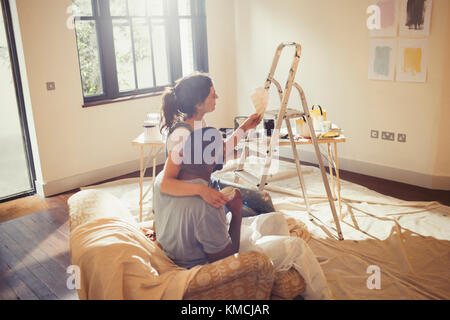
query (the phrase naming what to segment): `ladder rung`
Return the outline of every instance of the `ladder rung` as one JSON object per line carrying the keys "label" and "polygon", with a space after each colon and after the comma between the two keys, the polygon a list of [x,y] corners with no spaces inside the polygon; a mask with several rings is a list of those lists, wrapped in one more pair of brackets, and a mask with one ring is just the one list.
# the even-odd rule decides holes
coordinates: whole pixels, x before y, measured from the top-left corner
{"label": "ladder rung", "polygon": [[[298,110],[287,108],[284,117],[284,119],[299,118],[300,118],[305,115],[305,113]],[[265,112],[267,114],[276,118],[276,119],[278,118],[279,110],[270,110]]]}
{"label": "ladder rung", "polygon": [[260,183],[259,179],[255,176],[254,175],[249,173],[250,172],[236,170],[235,173],[235,175],[251,184],[252,185],[256,185],[254,186],[259,187]]}

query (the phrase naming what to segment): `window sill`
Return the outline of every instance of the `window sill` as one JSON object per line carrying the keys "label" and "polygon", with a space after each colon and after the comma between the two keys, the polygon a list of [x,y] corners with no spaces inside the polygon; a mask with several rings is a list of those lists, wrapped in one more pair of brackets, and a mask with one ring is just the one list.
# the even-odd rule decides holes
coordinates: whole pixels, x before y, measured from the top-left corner
{"label": "window sill", "polygon": [[90,102],[86,102],[81,106],[84,108],[92,107],[96,106],[109,104],[127,101],[140,99],[152,97],[159,96],[163,94],[163,91],[157,91],[159,92],[155,92],[143,94],[134,95],[130,96],[126,96],[113,99],[109,99],[99,100]]}

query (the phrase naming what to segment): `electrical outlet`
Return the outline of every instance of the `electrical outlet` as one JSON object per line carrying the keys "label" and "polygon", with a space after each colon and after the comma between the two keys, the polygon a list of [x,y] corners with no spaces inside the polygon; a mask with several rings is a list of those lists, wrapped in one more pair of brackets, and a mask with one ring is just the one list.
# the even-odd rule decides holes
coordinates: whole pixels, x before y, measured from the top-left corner
{"label": "electrical outlet", "polygon": [[371,138],[378,139],[379,137],[379,131],[377,130],[371,130]]}
{"label": "electrical outlet", "polygon": [[55,90],[55,82],[47,82],[46,84],[48,92],[49,91]]}
{"label": "electrical outlet", "polygon": [[405,143],[406,141],[406,134],[403,134],[399,133],[398,136],[397,141],[398,139],[398,143],[399,142]]}
{"label": "electrical outlet", "polygon": [[383,131],[382,134],[381,138],[384,140],[393,141],[395,141],[395,133],[391,132],[387,132]]}

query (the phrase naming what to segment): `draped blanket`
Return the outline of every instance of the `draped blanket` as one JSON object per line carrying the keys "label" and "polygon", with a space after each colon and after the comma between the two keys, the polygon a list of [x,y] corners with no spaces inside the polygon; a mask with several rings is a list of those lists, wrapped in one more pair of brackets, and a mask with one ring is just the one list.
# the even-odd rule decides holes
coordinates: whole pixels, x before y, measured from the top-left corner
{"label": "draped blanket", "polygon": [[72,230],[70,242],[72,264],[79,267],[81,279],[78,294],[80,299],[153,299],[168,299],[173,300],[182,299],[188,284],[200,268],[200,266],[188,270],[177,266],[166,256],[162,250],[151,241],[147,239],[137,227],[123,220],[114,218],[99,218],[78,226]]}

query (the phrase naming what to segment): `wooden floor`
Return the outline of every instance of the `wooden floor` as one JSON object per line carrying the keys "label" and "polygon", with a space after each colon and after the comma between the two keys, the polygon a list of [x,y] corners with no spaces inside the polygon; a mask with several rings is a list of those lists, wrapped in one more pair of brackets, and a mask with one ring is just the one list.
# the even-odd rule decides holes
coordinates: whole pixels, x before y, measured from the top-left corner
{"label": "wooden floor", "polygon": [[[73,190],[56,196],[45,198],[51,209],[42,211],[20,218],[6,222],[0,224],[0,300],[35,299],[78,299],[76,291],[68,289],[66,283],[70,275],[66,273],[67,267],[71,265],[69,251],[69,224],[67,199],[79,190]],[[340,175],[342,179],[365,186],[383,194],[410,201],[438,201],[450,207],[450,192],[431,190],[349,172],[341,170]],[[109,181],[138,176],[138,172],[108,180]],[[159,165],[157,172],[161,170]]]}

